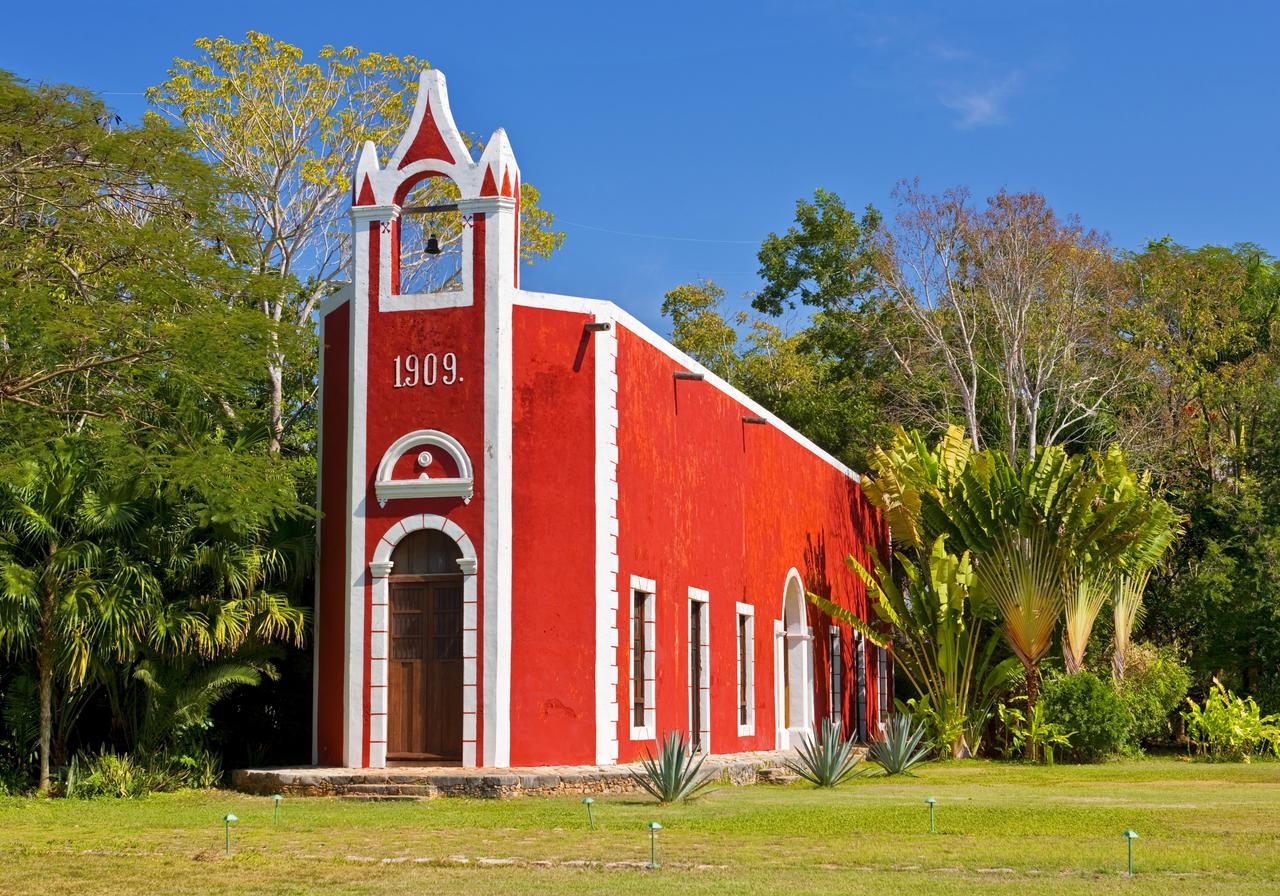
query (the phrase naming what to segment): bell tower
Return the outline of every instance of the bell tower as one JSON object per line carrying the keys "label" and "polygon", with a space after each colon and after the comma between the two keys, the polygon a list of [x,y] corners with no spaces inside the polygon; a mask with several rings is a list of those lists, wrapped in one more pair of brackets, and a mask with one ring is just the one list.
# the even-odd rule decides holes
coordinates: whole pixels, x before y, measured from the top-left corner
{"label": "bell tower", "polygon": [[[409,127],[384,167],[372,142],[358,153],[352,185],[350,284],[321,307],[321,406],[314,762],[323,765],[378,768],[394,762],[502,766],[508,764],[510,738],[512,307],[519,276],[520,173],[506,135],[498,129],[476,162],[452,119],[443,74],[426,70]],[[430,208],[460,215],[461,266],[451,287],[432,292],[401,291],[401,236],[404,217],[424,210],[405,205],[414,187],[429,178],[445,178],[457,187],[457,202]],[[429,563],[410,572],[398,545],[419,530],[431,530],[450,542],[441,569]],[[423,625],[435,634],[413,641]],[[423,742],[419,729],[434,733]]]}

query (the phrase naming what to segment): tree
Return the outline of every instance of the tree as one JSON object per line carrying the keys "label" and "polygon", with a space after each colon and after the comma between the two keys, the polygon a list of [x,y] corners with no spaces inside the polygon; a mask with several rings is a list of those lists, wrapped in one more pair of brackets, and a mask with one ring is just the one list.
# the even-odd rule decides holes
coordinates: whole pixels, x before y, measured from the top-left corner
{"label": "tree", "polygon": [[97,420],[121,420],[134,427],[162,405],[153,388],[158,381],[212,395],[240,387],[245,360],[267,343],[266,322],[239,309],[252,301],[262,280],[227,263],[212,250],[215,234],[236,248],[242,235],[218,210],[219,179],[189,154],[186,136],[153,119],[134,129],[114,121],[97,98],[74,87],[30,86],[0,70],[0,417],[10,438],[37,444]]}
{"label": "tree", "polygon": [[[897,669],[901,669],[922,699],[916,709],[931,722],[936,746],[958,759],[977,751],[994,700],[1011,675],[1010,661],[999,661],[996,605],[981,591],[969,552],[953,553],[947,548],[947,535],[933,535],[920,512],[927,492],[936,496],[950,489],[952,480],[967,466],[970,449],[961,429],[953,428],[930,450],[919,436],[899,429],[889,446],[872,450],[873,476],[863,478],[864,495],[885,514],[903,581],[898,581],[873,551],[870,569],[851,556],[847,563],[866,585],[876,614],[888,626]],[[838,620],[852,625],[881,646],[886,639],[835,603],[811,593],[808,600]]]}
{"label": "tree", "polygon": [[[1034,455],[1038,447],[1079,439],[1130,381],[1131,354],[1115,329],[1117,309],[1127,296],[1120,288],[1113,257],[1104,239],[1074,219],[1060,220],[1040,194],[998,192],[980,212],[971,207],[965,190],[952,190],[940,196],[927,196],[914,184],[903,184],[897,194],[902,204],[895,227],[878,232],[877,286],[914,320],[930,354],[940,361],[959,401],[970,437],[977,447],[1002,441],[1011,460]],[[984,418],[984,403],[998,410]]]}
{"label": "tree", "polygon": [[892,361],[878,351],[877,318],[873,313],[851,315],[848,320],[836,311],[815,314],[804,326],[789,334],[770,320],[741,312],[728,319],[723,312],[724,291],[710,280],[677,287],[665,294],[662,313],[672,321],[672,342],[677,346],[847,464],[862,469],[872,446],[890,433],[882,418],[893,379]]}
{"label": "tree", "polygon": [[[122,691],[148,682],[134,674],[146,670],[151,683],[162,677],[164,663],[186,668],[192,681],[213,661],[234,660],[246,645],[301,640],[308,616],[274,587],[294,566],[286,546],[269,543],[279,515],[294,512],[296,501],[287,471],[260,455],[257,461],[238,457],[234,447],[205,442],[196,450],[140,455],[131,446],[113,457],[112,444],[86,432],[26,457],[0,483],[0,645],[9,655],[32,660],[39,683],[41,790],[48,790],[56,681],[70,696],[97,676],[119,713]],[[305,547],[293,559],[306,560]]]}
{"label": "tree", "polygon": [[1206,690],[1215,676],[1237,691],[1255,695],[1269,710],[1280,709],[1280,593],[1273,574],[1280,551],[1280,444],[1274,436],[1280,417],[1280,366],[1276,337],[1280,316],[1280,282],[1275,261],[1255,245],[1184,247],[1164,238],[1126,260],[1136,310],[1130,321],[1135,344],[1147,358],[1138,399],[1121,409],[1117,422],[1175,502],[1189,515],[1187,531],[1167,565],[1154,571],[1144,602],[1143,637],[1185,650],[1198,687]]}
{"label": "tree", "polygon": [[738,352],[739,337],[735,327],[728,322],[720,312],[726,292],[712,280],[703,280],[696,283],[682,284],[665,293],[661,309],[662,315],[671,320],[671,339],[673,344],[726,381],[736,382],[740,359]]}
{"label": "tree", "polygon": [[105,645],[110,652],[122,650],[135,639],[142,627],[141,606],[154,596],[153,583],[143,567],[121,549],[143,525],[141,508],[127,482],[105,482],[98,466],[79,454],[72,443],[57,443],[43,456],[26,461],[10,480],[0,483],[0,644],[11,654],[32,655],[39,687],[40,791],[49,790],[54,678],[56,674],[72,691],[84,683],[95,650]]}
{"label": "tree", "polygon": [[[1015,467],[1003,452],[992,448],[973,456],[951,490],[936,504],[927,499],[921,513],[974,553],[978,582],[999,608],[1007,640],[1026,670],[1029,709],[1037,702],[1039,664],[1050,648],[1057,623],[1079,583],[1078,574],[1104,579],[1121,572],[1131,574],[1153,567],[1176,538],[1180,518],[1166,502],[1151,493],[1149,479],[1130,472],[1119,448],[1071,457],[1059,446],[1049,446]],[[1071,647],[1083,657],[1083,642]]]}
{"label": "tree", "polygon": [[[326,46],[309,62],[301,49],[258,32],[249,32],[242,43],[223,38],[197,40],[198,58],[176,60],[167,80],[147,93],[162,111],[186,126],[210,162],[236,185],[228,201],[246,216],[255,239],[235,259],[252,271],[279,275],[278,289],[258,299],[258,308],[278,328],[279,338],[312,340],[314,310],[346,270],[348,253],[345,212],[351,191],[350,175],[358,147],[368,140],[383,148],[395,146],[409,125],[423,59]],[[291,416],[286,415],[284,347],[276,346],[265,357],[272,452],[278,452],[292,419],[309,413],[314,395],[310,383],[299,383],[300,394],[292,399]],[[562,244],[563,234],[551,230],[552,216],[538,205],[539,192],[529,184],[521,184],[522,257],[526,260],[547,256]],[[421,252],[408,255],[401,268],[402,283],[436,282],[457,272],[430,266]],[[456,197],[450,186],[431,178],[415,195],[418,203],[438,204]],[[455,244],[461,224],[443,219],[432,222],[446,247]],[[410,226],[403,236],[406,247],[413,244],[416,231]]]}
{"label": "tree", "polygon": [[[286,547],[309,551],[309,532],[287,547],[278,544],[301,509],[291,471],[262,450],[250,367],[270,346],[271,324],[252,307],[260,288],[280,289],[280,278],[255,274],[230,260],[244,245],[244,233],[220,201],[223,181],[191,153],[187,135],[152,116],[140,127],[123,126],[90,94],[71,87],[33,87],[0,72],[0,384],[0,643],[19,679],[29,677],[44,788],[52,755],[63,753],[80,708],[90,706],[100,683],[110,690],[144,655],[159,662],[214,661],[249,644],[301,638],[306,616],[283,595]],[[21,707],[17,699],[5,711],[8,722]]]}
{"label": "tree", "polygon": [[1107,406],[1126,388],[1140,363],[1117,327],[1116,312],[1125,298],[1113,256],[1102,238],[1073,219],[1060,220],[1041,195],[1000,193],[976,210],[964,189],[930,197],[913,184],[902,184],[896,193],[901,207],[893,223],[884,222],[873,208],[856,220],[835,194],[817,190],[814,202],[798,202],[795,226],[782,236],[771,234],[760,248],[760,274],[765,284],[754,304],[757,309],[774,315],[798,302],[817,309],[843,325],[876,314],[879,339],[905,379],[894,392],[897,420],[939,432],[961,419],[976,448],[1002,443],[1013,460],[1043,444],[1095,442],[1104,437]]}

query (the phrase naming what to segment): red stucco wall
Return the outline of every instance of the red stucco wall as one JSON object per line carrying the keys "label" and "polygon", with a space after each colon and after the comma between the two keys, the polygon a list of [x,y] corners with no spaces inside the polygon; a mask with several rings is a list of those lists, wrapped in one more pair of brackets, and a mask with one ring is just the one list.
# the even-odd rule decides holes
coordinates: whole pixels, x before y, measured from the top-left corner
{"label": "red stucco wall", "polygon": [[[780,619],[788,569],[797,568],[805,587],[865,613],[865,589],[845,566],[844,558],[880,533],[855,483],[774,426],[743,423],[742,416],[755,414],[709,382],[672,379],[680,364],[638,336],[619,327],[618,373],[619,447],[619,648],[620,761],[643,755],[646,742],[630,741],[629,696],[630,646],[627,619],[631,575],[655,580],[657,593],[656,734],[688,727],[688,588],[709,591],[711,667],[711,748],[714,753],[774,748],[776,737],[773,621]],[[737,736],[736,602],[754,605],[755,734]],[[814,629],[815,716],[820,719],[827,713],[827,617],[809,609],[809,623]]]}
{"label": "red stucco wall", "polygon": [[321,321],[322,364],[325,372],[321,409],[321,467],[318,474],[322,515],[319,525],[317,602],[315,624],[317,634],[316,685],[319,698],[316,705],[317,761],[323,765],[340,765],[342,761],[342,689],[344,660],[343,637],[346,589],[346,510],[348,455],[347,443],[350,302],[330,311]]}
{"label": "red stucco wall", "polygon": [[595,607],[594,396],[595,361],[590,338],[583,333],[587,316],[518,306],[513,309],[512,622],[511,764],[530,765],[594,762],[595,735],[594,642]]}

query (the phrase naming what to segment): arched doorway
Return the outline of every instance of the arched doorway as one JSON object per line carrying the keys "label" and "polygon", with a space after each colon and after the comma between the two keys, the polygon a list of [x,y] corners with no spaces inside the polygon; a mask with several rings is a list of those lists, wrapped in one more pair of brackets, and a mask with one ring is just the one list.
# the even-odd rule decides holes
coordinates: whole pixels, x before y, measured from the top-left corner
{"label": "arched doorway", "polygon": [[463,555],[457,543],[438,529],[422,529],[408,533],[396,546],[391,556],[392,573],[389,577],[390,643],[388,667],[387,764],[413,765],[461,763],[463,743],[463,578],[458,561]]}
{"label": "arched doorway", "polygon": [[793,570],[789,573],[784,593],[778,660],[779,693],[778,742],[782,749],[794,747],[801,743],[804,735],[812,731],[814,688],[811,643],[811,635],[808,628],[803,586],[797,573]]}

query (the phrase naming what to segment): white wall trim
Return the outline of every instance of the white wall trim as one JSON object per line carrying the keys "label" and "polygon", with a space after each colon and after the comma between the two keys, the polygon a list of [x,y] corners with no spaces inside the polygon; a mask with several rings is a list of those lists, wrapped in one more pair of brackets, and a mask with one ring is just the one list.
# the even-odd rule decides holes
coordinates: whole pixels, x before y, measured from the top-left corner
{"label": "white wall trim", "polygon": [[464,272],[463,277],[464,288],[460,289],[428,293],[417,293],[397,294],[386,297],[380,305],[380,310],[386,312],[426,311],[450,308],[470,307],[473,303],[471,290],[466,289],[468,277]]}
{"label": "white wall trim", "polygon": [[[462,212],[478,214],[492,208],[485,216],[484,331],[485,359],[484,387],[486,448],[484,453],[485,587],[483,638],[483,765],[491,767],[508,767],[510,761],[512,542],[512,412],[513,390],[511,273],[515,265],[514,241],[508,232],[517,227],[513,201],[497,202],[489,198],[459,201]],[[472,256],[464,252],[463,267],[472,266]]]}
{"label": "white wall trim", "polygon": [[599,766],[618,762],[620,708],[618,704],[619,611],[618,578],[620,570],[618,551],[619,526],[617,469],[618,465],[617,340],[611,330],[592,334],[594,358],[595,579],[595,759]]}
{"label": "white wall trim", "polygon": [[[365,742],[364,723],[365,670],[368,659],[365,643],[367,571],[365,565],[367,510],[366,478],[367,472],[368,336],[371,292],[376,285],[380,297],[389,289],[389,260],[392,243],[387,225],[400,214],[396,206],[363,206],[350,209],[353,239],[348,386],[348,468],[346,529],[348,552],[345,562],[347,589],[344,624],[343,763],[347,768],[363,766]],[[370,258],[368,240],[374,225],[382,229],[378,259]]]}
{"label": "white wall trim", "polygon": [[[737,732],[739,737],[754,736],[756,728],[755,609],[753,605],[736,601],[734,623],[736,652],[735,656],[736,680],[737,689],[734,694],[734,712],[737,723]],[[743,722],[739,707],[739,696],[742,692],[744,676],[746,683],[746,701],[747,719]],[[745,653],[745,670],[740,659],[744,654],[741,639],[743,626],[738,623],[741,617],[746,617],[745,631],[747,642]]]}
{"label": "white wall trim", "polygon": [[318,314],[321,320],[336,308],[351,300],[354,294],[353,284],[349,282],[343,282],[331,293],[320,300],[317,307]]}
{"label": "white wall trim", "polygon": [[388,659],[390,631],[389,577],[393,572],[392,555],[397,544],[413,531],[437,530],[455,542],[461,553],[458,564],[463,576],[463,725],[462,766],[477,767],[476,721],[477,653],[475,649],[478,618],[478,589],[475,573],[477,557],[474,545],[464,530],[454,522],[438,515],[420,514],[405,517],[390,526],[377,543],[369,568],[372,583],[371,626],[374,642],[378,642],[380,633],[384,649],[375,652],[370,662],[371,720],[370,767],[381,768],[386,766]]}

